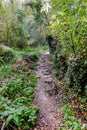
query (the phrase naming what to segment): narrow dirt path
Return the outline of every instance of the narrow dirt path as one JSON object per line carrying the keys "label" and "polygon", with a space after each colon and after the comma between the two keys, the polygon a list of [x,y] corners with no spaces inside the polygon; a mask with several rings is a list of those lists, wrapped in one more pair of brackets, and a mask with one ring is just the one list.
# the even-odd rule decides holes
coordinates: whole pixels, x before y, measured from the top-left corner
{"label": "narrow dirt path", "polygon": [[52,65],[50,61],[50,56],[48,51],[44,51],[46,52],[42,53],[41,57],[37,64],[36,69],[37,82],[36,85],[35,98],[34,103],[39,107],[38,118],[37,124],[35,128],[33,129],[36,130],[59,130],[59,127],[62,125],[61,118],[60,118],[62,114],[60,107],[59,108],[58,94],[56,94],[56,92],[53,80],[52,69]]}

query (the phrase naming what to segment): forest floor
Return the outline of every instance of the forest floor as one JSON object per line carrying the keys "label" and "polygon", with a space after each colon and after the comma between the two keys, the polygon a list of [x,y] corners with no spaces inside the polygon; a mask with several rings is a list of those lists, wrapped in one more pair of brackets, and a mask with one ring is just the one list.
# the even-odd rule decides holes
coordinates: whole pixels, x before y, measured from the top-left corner
{"label": "forest floor", "polygon": [[[0,69],[0,84],[2,89],[0,89],[0,104],[4,107],[0,107],[0,117],[2,114],[3,120],[0,120],[0,128],[4,127],[3,126],[3,121],[9,119],[2,113],[8,113],[9,111],[8,118],[13,112],[13,116],[18,109],[22,104],[23,112],[28,112],[32,107],[32,109],[30,113],[29,112],[30,119],[29,126],[26,127],[29,128],[29,130],[87,130],[87,123],[85,122],[81,123],[81,118],[77,115],[81,115],[82,119],[87,116],[80,111],[78,103],[77,100],[70,100],[71,93],[66,92],[63,86],[63,83],[54,76],[54,71],[52,59],[46,46],[43,48],[32,49],[29,51],[22,51],[16,52],[17,56],[14,59],[12,63],[6,64],[1,66]],[[13,122],[14,116],[10,121],[6,128],[6,130],[12,130],[12,127],[17,128],[21,130],[25,129],[26,126],[28,121],[29,117],[26,118],[27,113],[23,116],[22,117],[23,114],[21,110],[21,114],[17,113],[16,114],[19,119],[18,121],[21,125],[18,126]],[[11,107],[13,109],[14,107],[15,111],[11,112]],[[20,123],[22,118],[24,122],[25,123]],[[8,90],[9,86],[11,89],[11,87],[12,85],[12,89]],[[75,107],[78,111],[74,110]],[[5,99],[4,97],[6,94]],[[3,98],[5,101],[4,103]],[[34,102],[33,100],[34,97]],[[5,106],[7,105],[8,107]],[[25,110],[27,107],[26,111]]]}
{"label": "forest floor", "polygon": [[52,62],[50,58],[49,52],[48,51],[44,51],[46,52],[43,52],[40,59],[37,63],[37,65],[35,69],[36,71],[37,82],[36,84],[35,95],[34,104],[38,106],[39,107],[38,118],[37,123],[34,129],[35,130],[58,130],[62,124],[61,118],[62,116],[62,112],[60,108],[60,96],[61,92],[60,91],[58,92],[56,91],[54,81],[54,77],[52,73]]}

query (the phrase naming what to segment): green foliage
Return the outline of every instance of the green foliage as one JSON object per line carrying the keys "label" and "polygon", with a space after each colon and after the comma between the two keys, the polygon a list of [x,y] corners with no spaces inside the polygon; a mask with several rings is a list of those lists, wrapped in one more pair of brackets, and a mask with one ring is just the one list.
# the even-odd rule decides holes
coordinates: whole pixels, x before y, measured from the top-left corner
{"label": "green foliage", "polygon": [[27,24],[27,26],[29,34],[28,39],[28,43],[31,45],[29,46],[36,47],[41,45],[45,45],[46,43],[46,38],[47,30],[46,26],[47,22],[46,15],[44,11],[42,11],[43,5],[42,1],[40,0],[35,1],[31,0],[33,1],[26,1],[25,4],[25,9],[27,13],[28,11],[29,18]]}
{"label": "green foliage", "polygon": [[44,19],[45,21],[45,16],[44,12],[41,12],[42,6],[43,8],[42,1],[40,0],[36,0],[38,1],[32,1],[26,2],[26,6],[30,6],[32,8],[35,21],[36,21],[40,24],[43,23]]}
{"label": "green foliage", "polygon": [[76,117],[73,110],[72,111],[72,107],[68,102],[67,104],[68,98],[64,95],[62,95],[62,102],[63,100],[62,104],[63,102],[62,106],[62,110],[64,114],[63,119],[62,117],[63,125],[64,126],[60,127],[60,130],[67,130],[65,129],[69,130],[67,129],[74,130],[86,130],[87,128],[86,124],[81,122],[81,119]]}
{"label": "green foliage", "polygon": [[24,130],[25,129],[30,128],[30,126],[35,124],[37,116],[36,118],[36,115],[37,109],[35,106],[34,108],[30,107],[29,108],[23,105],[17,105],[11,104],[13,103],[9,100],[5,98],[0,98],[1,99],[0,102],[1,108],[2,106],[0,113],[1,119],[5,119],[5,127],[7,127],[11,122],[16,126]]}
{"label": "green foliage", "polygon": [[17,18],[20,23],[24,23],[24,18],[26,17],[26,13],[22,10],[18,9],[16,12]]}
{"label": "green foliage", "polygon": [[[30,83],[26,83],[26,81],[24,81],[24,76],[20,75],[20,79],[19,77],[18,79],[19,75],[13,75],[15,76],[10,79],[11,80],[6,81],[3,87],[1,87],[1,92],[0,90],[1,95],[4,95],[4,97],[7,97],[11,99],[12,101],[12,99],[15,100],[13,99],[18,98],[24,95],[27,96],[29,101],[31,101],[31,100],[33,96],[32,94],[34,90],[33,87],[34,82],[35,84],[33,75],[30,75],[29,77],[30,79]],[[31,76],[33,77],[33,83],[31,77]],[[22,91],[23,89],[23,93]]]}
{"label": "green foliage", "polygon": [[0,65],[4,64],[5,63],[10,63],[14,58],[14,52],[13,51],[8,49],[3,49],[1,46],[0,49]]}
{"label": "green foliage", "polygon": [[[62,42],[63,50],[62,50],[66,55],[67,53],[66,51],[68,50],[69,53],[77,53],[86,47],[86,20],[85,18],[87,14],[86,13],[86,4],[85,0],[83,1],[73,1],[75,0],[70,1],[68,0],[67,2],[59,0],[58,2],[52,1],[57,4],[54,5],[57,6],[55,10],[58,11],[58,15],[56,11],[56,14],[54,14],[53,19],[57,19],[56,20],[55,22],[52,22],[52,27],[55,31],[56,28],[56,30],[55,34],[57,35],[57,33],[60,39],[61,44]],[[80,13],[83,12],[82,14]],[[56,22],[57,20],[57,24]],[[83,7],[85,8],[82,8]]]}
{"label": "green foliage", "polygon": [[8,46],[22,48],[20,49],[27,47],[27,40],[28,34],[26,24],[24,23],[24,19],[26,15],[25,14],[22,10],[17,10],[15,14],[15,18],[16,20],[13,19],[10,23],[8,23],[4,31],[4,33],[5,39],[8,44]]}
{"label": "green foliage", "polygon": [[50,35],[52,35],[53,39],[55,42],[53,45],[55,46],[53,51],[52,51],[54,63],[55,63],[54,66],[56,70],[56,75],[64,81],[66,87],[69,87],[76,91],[76,93],[83,95],[86,94],[86,90],[87,80],[86,76],[87,72],[86,70],[87,68],[87,45],[86,47],[87,39],[86,35],[87,33],[87,12],[86,14],[87,7],[87,3],[85,0],[81,1],[82,0],[74,1],[75,0],[69,1],[71,0],[66,1],[58,0],[59,1],[53,0],[52,1],[55,8],[51,9],[53,10],[51,19],[50,23],[50,27],[51,31],[50,30]]}
{"label": "green foliage", "polygon": [[[81,121],[76,118],[73,114],[72,110],[69,105],[64,105],[63,107],[64,117],[63,121],[64,125],[63,127],[65,128],[61,128],[61,130],[65,129],[76,130],[81,130],[81,125],[82,127]],[[85,129],[84,128],[84,130],[85,130]]]}
{"label": "green foliage", "polygon": [[[1,125],[5,124],[4,127],[4,129],[13,129],[13,127],[16,129],[20,129],[24,130],[32,128],[33,125],[35,125],[37,118],[37,114],[36,114],[38,109],[36,106],[32,105],[32,103],[34,96],[34,89],[36,81],[36,79],[35,74],[33,70],[35,66],[36,61],[41,53],[42,52],[47,49],[47,46],[40,47],[36,48],[26,48],[26,50],[22,50],[15,48],[15,50],[12,49],[6,46],[3,46],[3,44],[0,48],[0,54],[4,54],[4,52],[8,52],[11,51],[14,55],[16,61],[15,61],[10,64],[8,63],[1,65],[0,70],[0,127],[2,127]],[[4,59],[6,55],[7,59],[9,57],[9,53],[5,53],[7,54],[2,56]],[[12,59],[14,58],[12,57],[11,57]],[[25,56],[25,61],[24,59]],[[27,60],[28,57],[28,62]]]}
{"label": "green foliage", "polygon": [[[76,89],[76,92],[81,94],[82,95],[87,93],[85,93],[86,81],[86,75],[87,71],[85,70],[86,66],[86,62],[84,61],[86,61],[86,57],[85,56],[83,60],[83,56],[82,56],[79,54],[75,56],[71,56],[68,61],[68,69],[65,77],[66,83],[67,85],[65,86],[68,86],[72,88],[73,86],[74,88],[72,89]],[[69,83],[71,84],[67,84],[67,81],[71,82]]]}
{"label": "green foliage", "polygon": [[21,49],[26,48],[33,44],[34,46],[43,45],[45,44],[46,40],[46,36],[47,30],[45,25],[47,24],[47,19],[46,15],[44,11],[42,11],[43,4],[41,0],[37,0],[39,1],[33,1],[25,2],[23,3],[19,1],[15,1],[11,2],[12,1],[6,2],[4,2],[4,6],[1,1],[1,4],[0,4],[2,8],[0,8],[0,26],[1,24],[0,31],[0,41],[4,44],[14,48],[19,48]]}
{"label": "green foliage", "polygon": [[[31,106],[34,96],[34,89],[36,81],[35,75],[33,71],[30,68],[35,65],[31,65],[34,64],[34,63],[30,61],[30,63],[28,63],[25,61],[26,63],[22,65],[22,61],[20,64],[16,63],[13,65],[7,66],[5,65],[0,67],[0,102],[0,122],[1,120],[5,123],[4,128],[7,129],[12,129],[13,127],[19,129],[23,129],[21,130],[27,129],[32,127],[32,125],[35,125],[37,117],[36,115],[37,111],[38,110],[36,106]],[[36,55],[30,54],[34,56],[33,58],[36,58]],[[21,56],[23,55],[21,54],[20,54]]]}
{"label": "green foliage", "polygon": [[[77,99],[77,103],[78,101],[77,105],[76,102],[72,103],[72,108],[74,105],[74,109],[78,111],[79,114],[79,110],[80,108],[83,113],[83,114],[86,119],[86,115],[84,114],[87,109],[87,103],[86,105],[87,99],[87,53],[87,4],[86,0],[57,0],[52,0],[52,5],[53,3],[50,21],[50,27],[49,25],[50,31],[49,37],[53,40],[49,42],[50,51],[54,62],[54,68],[56,76],[63,82],[64,86],[64,91],[68,97],[70,104],[73,100]],[[71,112],[71,107],[70,109],[67,105],[64,109],[65,121],[66,125],[68,125],[68,129],[67,127],[64,129],[77,130],[81,130],[81,128],[83,129],[79,123],[75,118]],[[84,122],[83,121],[82,117],[80,116],[82,120],[80,121]],[[84,129],[86,129],[85,126]],[[76,108],[77,106],[77,110]]]}
{"label": "green foliage", "polygon": [[[11,3],[9,2],[11,1],[5,3],[4,1],[4,4],[1,4],[2,8],[0,8],[0,26],[1,24],[0,31],[0,39],[2,43],[12,47],[24,48],[27,47],[27,41],[28,33],[27,28],[26,17],[26,13],[22,8],[22,4],[20,2],[13,1],[15,2]],[[19,4],[20,3],[20,6],[18,6]]]}

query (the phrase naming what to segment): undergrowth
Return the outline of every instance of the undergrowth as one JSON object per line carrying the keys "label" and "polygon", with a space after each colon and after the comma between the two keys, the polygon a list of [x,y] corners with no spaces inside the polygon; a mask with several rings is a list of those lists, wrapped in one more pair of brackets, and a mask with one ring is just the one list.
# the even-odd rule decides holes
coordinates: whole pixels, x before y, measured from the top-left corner
{"label": "undergrowth", "polygon": [[36,120],[36,116],[37,108],[35,107],[31,107],[31,104],[34,97],[33,92],[34,94],[34,88],[36,80],[34,73],[31,71],[32,72],[28,74],[24,73],[28,70],[28,67],[25,72],[23,65],[20,70],[20,65],[18,69],[17,67],[17,72],[14,73],[15,70],[13,68],[7,69],[7,74],[5,70],[6,70],[7,67],[1,69],[3,74],[1,81],[2,83],[0,85],[0,116],[1,124],[5,123],[4,127],[7,129],[9,129],[9,127],[15,127],[15,126],[22,129],[30,128],[30,125],[35,124]]}
{"label": "undergrowth", "polygon": [[[34,89],[36,81],[36,78],[34,73],[34,69],[36,62],[36,61],[40,54],[44,49],[47,49],[44,46],[43,48],[35,49],[30,49],[30,52],[29,49],[25,51],[24,50],[20,51],[14,51],[16,55],[14,56],[16,57],[14,61],[10,64],[9,62],[9,65],[4,63],[0,68],[0,127],[1,129],[10,130],[16,129],[21,130],[25,130],[32,127],[34,125],[35,125],[37,119],[37,115],[36,115],[38,108],[32,104],[32,103],[34,96]],[[25,59],[21,58],[25,56]],[[32,61],[29,60],[32,59]],[[18,61],[15,61],[16,60]]]}
{"label": "undergrowth", "polygon": [[[60,130],[87,130],[87,126],[86,123],[84,123],[82,122],[80,117],[78,116],[76,116],[77,111],[75,114],[75,110],[74,107],[76,107],[77,106],[78,109],[78,105],[79,104],[75,104],[77,105],[75,106],[73,101],[72,98],[70,100],[70,95],[68,96],[64,88],[62,83],[60,82],[59,82],[61,89],[60,87],[61,91],[62,89],[63,95],[61,95],[61,102],[62,102],[61,106],[63,114],[62,120],[63,124],[60,128]],[[72,104],[71,105],[71,100],[72,100]],[[74,97],[74,92],[73,95]]]}

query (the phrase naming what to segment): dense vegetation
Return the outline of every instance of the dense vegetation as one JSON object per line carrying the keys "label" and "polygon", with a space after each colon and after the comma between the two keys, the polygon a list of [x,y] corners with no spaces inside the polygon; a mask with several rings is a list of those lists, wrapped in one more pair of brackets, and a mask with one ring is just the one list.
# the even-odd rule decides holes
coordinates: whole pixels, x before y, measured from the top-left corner
{"label": "dense vegetation", "polygon": [[[68,101],[71,105],[75,114],[82,119],[82,122],[87,123],[87,0],[54,0],[50,1],[38,0],[37,1],[31,0],[30,1],[26,0],[24,2],[15,0],[6,1],[0,0],[0,128],[12,129],[19,128],[23,130],[29,128],[36,123],[36,116],[37,108],[32,105],[34,89],[35,84],[36,80],[34,72],[35,63],[38,58],[40,52],[46,48],[44,46],[42,50],[38,47],[48,44],[52,59],[54,63],[54,70],[55,74],[62,83],[63,81],[63,87],[65,95],[68,97]],[[76,129],[70,124],[69,128]],[[78,130],[80,129],[80,126],[77,126]],[[28,60],[25,59],[28,58]]]}
{"label": "dense vegetation", "polygon": [[[0,129],[4,129],[8,130],[9,129],[20,129],[22,130],[30,128],[34,125],[35,125],[37,117],[36,114],[38,109],[37,107],[33,105],[34,93],[34,89],[36,81],[36,79],[34,71],[35,64],[38,58],[40,53],[46,48],[44,47],[38,47],[44,43],[45,41],[45,34],[43,34],[43,22],[39,21],[40,25],[38,23],[38,21],[36,17],[39,13],[40,9],[39,11],[37,10],[38,6],[39,1],[36,3],[22,3],[20,0],[19,2],[15,0],[4,2],[0,0]],[[42,34],[40,34],[40,31],[42,31]],[[41,9],[42,5],[40,8]],[[39,30],[38,27],[39,26]]]}
{"label": "dense vegetation", "polygon": [[87,114],[87,70],[87,17],[87,4],[86,0],[76,0],[78,1],[72,0],[66,0],[68,1],[62,0],[52,0],[53,5],[52,6],[52,13],[51,11],[52,16],[50,20],[50,32],[49,41],[50,51],[51,51],[54,63],[54,67],[56,76],[58,76],[59,79],[63,81],[65,87],[66,93],[66,95],[68,95],[69,102],[73,105],[73,102],[77,111],[78,109],[78,116],[82,117],[82,120],[84,120],[84,122],[87,122],[87,118],[83,115]]}

